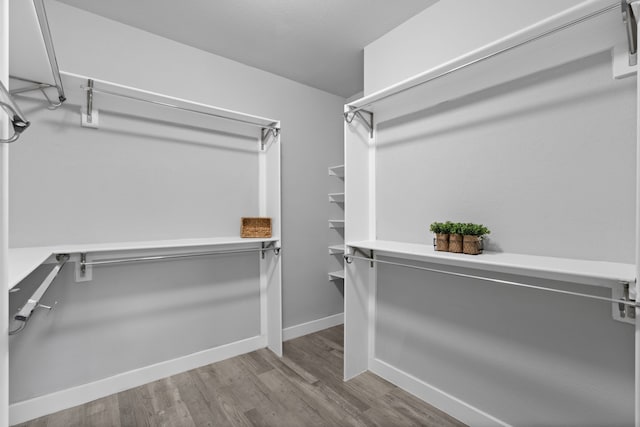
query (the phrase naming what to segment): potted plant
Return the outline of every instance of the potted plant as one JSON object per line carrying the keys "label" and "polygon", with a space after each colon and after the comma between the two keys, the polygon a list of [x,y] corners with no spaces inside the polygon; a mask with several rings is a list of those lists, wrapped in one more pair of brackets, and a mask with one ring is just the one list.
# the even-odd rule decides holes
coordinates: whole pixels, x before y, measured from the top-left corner
{"label": "potted plant", "polygon": [[433,222],[430,226],[430,231],[435,234],[435,247],[436,251],[449,251],[449,236],[450,222],[443,223],[441,222]]}
{"label": "potted plant", "polygon": [[463,253],[467,254],[476,255],[481,254],[483,249],[482,240],[483,236],[490,233],[490,230],[482,224],[465,223],[461,225],[459,232],[463,235]]}
{"label": "potted plant", "polygon": [[459,223],[450,223],[449,234],[449,252],[459,253],[463,253],[463,243],[462,228],[463,224]]}

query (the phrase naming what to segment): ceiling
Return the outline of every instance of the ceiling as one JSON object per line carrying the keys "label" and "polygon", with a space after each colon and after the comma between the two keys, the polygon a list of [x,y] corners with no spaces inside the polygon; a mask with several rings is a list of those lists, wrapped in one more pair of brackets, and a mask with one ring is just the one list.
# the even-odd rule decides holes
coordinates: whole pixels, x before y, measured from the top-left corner
{"label": "ceiling", "polygon": [[439,0],[195,0],[108,0],[58,0],[64,3],[190,46],[222,56],[343,97],[350,97],[363,89],[363,47]]}

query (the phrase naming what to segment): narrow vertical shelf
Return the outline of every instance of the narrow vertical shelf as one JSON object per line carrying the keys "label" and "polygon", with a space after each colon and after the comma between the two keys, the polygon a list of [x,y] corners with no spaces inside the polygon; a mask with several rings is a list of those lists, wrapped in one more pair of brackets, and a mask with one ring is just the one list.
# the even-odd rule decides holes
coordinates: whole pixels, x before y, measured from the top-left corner
{"label": "narrow vertical shelf", "polygon": [[[328,250],[329,256],[335,258],[329,261],[332,265],[338,262],[342,264],[342,269],[337,271],[330,271],[328,275],[328,280],[331,282],[340,280],[344,280],[344,265],[341,257],[338,256],[345,253],[344,240],[343,234],[339,232],[334,234],[338,235],[342,241],[341,243],[329,245]],[[345,224],[344,217],[344,211],[345,195],[344,190],[340,192],[332,192],[328,194],[328,203],[337,205],[338,206],[332,209],[332,214],[339,214],[341,213],[342,219],[329,219],[329,229],[341,230],[344,229]],[[328,176],[337,178],[342,181],[344,181],[345,171],[344,165],[340,165],[336,166],[328,167]],[[336,259],[340,258],[340,261]]]}

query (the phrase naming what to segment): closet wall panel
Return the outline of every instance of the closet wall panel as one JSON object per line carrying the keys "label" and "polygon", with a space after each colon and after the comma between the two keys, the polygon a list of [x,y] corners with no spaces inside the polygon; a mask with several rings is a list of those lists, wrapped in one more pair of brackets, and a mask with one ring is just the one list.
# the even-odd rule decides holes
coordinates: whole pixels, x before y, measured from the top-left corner
{"label": "closet wall panel", "polygon": [[[11,191],[11,247],[56,245],[62,243],[94,243],[230,236],[238,236],[241,216],[258,216],[258,145],[256,137],[217,130],[214,125],[186,120],[185,114],[168,114],[159,107],[139,107],[135,101],[121,102],[115,105],[105,95],[94,94],[94,105],[99,109],[99,129],[81,127],[79,121],[80,105],[69,102],[56,111],[47,111],[40,101],[23,102],[33,124],[23,142],[12,149],[11,184],[17,191]],[[66,78],[69,96],[79,100],[81,80]],[[106,103],[111,109],[101,108]]]}
{"label": "closet wall panel", "polygon": [[611,54],[605,52],[475,93],[458,100],[378,125],[376,168],[377,239],[427,244],[433,236],[427,229],[431,222],[445,220],[483,223],[493,231],[488,237],[488,249],[515,253],[633,263],[635,238],[629,231],[635,228],[635,80],[616,81],[611,78]]}

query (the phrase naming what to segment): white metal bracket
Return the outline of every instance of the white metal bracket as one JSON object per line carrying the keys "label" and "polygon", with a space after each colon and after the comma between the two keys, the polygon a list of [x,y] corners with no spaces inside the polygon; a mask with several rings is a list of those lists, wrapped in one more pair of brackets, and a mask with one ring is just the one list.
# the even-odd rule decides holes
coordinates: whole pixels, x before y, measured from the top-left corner
{"label": "white metal bracket", "polygon": [[626,29],[629,55],[629,65],[632,66],[637,64],[638,30],[638,20],[640,17],[640,0],[621,0],[621,5],[623,21]]}
{"label": "white metal bracket", "polygon": [[94,81],[88,78],[87,85],[84,89],[86,93],[86,102],[85,107],[83,111],[81,111],[81,126],[86,127],[93,128],[97,129],[99,122],[99,113],[97,109],[94,109],[93,102],[93,94]]}
{"label": "white metal bracket", "polygon": [[367,253],[361,249],[357,247],[352,247],[348,254],[343,255],[345,261],[347,264],[351,264],[353,262],[352,255],[358,255],[359,252],[363,257],[371,259],[370,263],[370,267],[373,268],[374,266],[374,251],[370,249],[369,253]]}
{"label": "white metal bracket", "polygon": [[[373,139],[374,133],[374,116],[373,112],[368,111],[364,110],[358,110],[354,112],[348,111],[344,113],[344,118],[347,123],[351,124],[356,117],[364,124],[369,131],[369,137]],[[367,114],[368,118],[364,116]]]}
{"label": "white metal bracket", "polygon": [[632,285],[628,282],[621,282],[621,286],[615,286],[612,290],[612,299],[619,300],[622,302],[617,304],[612,304],[612,315],[614,320],[626,323],[635,324],[637,315],[637,306],[629,305],[628,302],[637,302],[637,296],[636,296]]}
{"label": "white metal bracket", "polygon": [[262,250],[261,251],[261,258],[265,260],[265,252],[268,250],[273,250],[275,255],[277,256],[280,254],[280,250],[281,248],[276,246],[276,242],[271,242],[267,244],[263,242],[261,245]]}
{"label": "white metal bracket", "polygon": [[92,270],[93,270],[91,265],[86,265],[87,261],[87,254],[82,252],[79,256],[79,262],[75,262],[75,278],[76,282],[83,282],[92,280]]}
{"label": "white metal bracket", "polygon": [[277,142],[277,138],[280,132],[280,128],[270,127],[268,128],[262,128],[261,135],[261,151],[264,151],[268,140],[269,139],[269,135],[272,135],[275,141],[276,140]]}

